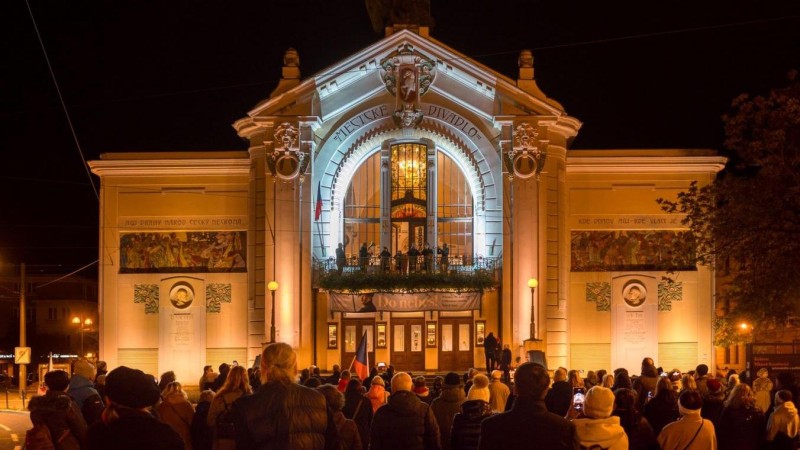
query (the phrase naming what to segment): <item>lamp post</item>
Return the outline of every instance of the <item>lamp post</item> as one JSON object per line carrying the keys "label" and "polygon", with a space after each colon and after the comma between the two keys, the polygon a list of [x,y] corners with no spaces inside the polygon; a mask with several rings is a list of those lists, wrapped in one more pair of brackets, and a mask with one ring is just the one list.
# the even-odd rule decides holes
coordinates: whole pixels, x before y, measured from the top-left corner
{"label": "lamp post", "polygon": [[85,357],[84,348],[84,331],[90,327],[93,323],[92,319],[88,317],[84,319],[78,316],[74,316],[71,321],[73,325],[74,324],[79,326],[80,336],[80,353],[81,357]]}
{"label": "lamp post", "polygon": [[538,280],[535,278],[530,278],[528,281],[528,286],[531,290],[531,308],[530,331],[530,335],[529,340],[533,341],[536,340],[536,331],[535,308],[535,290],[538,286]]}
{"label": "lamp post", "polygon": [[276,342],[275,339],[276,338],[275,334],[275,293],[279,286],[276,281],[270,281],[267,287],[271,294],[271,311],[270,334],[270,342],[272,343]]}

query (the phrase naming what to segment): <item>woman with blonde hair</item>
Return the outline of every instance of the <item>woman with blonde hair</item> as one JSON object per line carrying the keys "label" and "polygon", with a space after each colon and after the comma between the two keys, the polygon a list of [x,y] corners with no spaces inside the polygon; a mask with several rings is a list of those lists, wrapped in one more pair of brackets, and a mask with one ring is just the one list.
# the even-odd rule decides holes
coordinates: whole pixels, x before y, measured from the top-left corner
{"label": "woman with blonde hair", "polygon": [[229,416],[230,408],[234,401],[243,396],[252,394],[252,390],[250,385],[248,376],[245,368],[241,366],[233,366],[229,372],[224,384],[212,401],[208,414],[207,423],[214,431],[213,449],[217,450],[230,449],[235,449],[235,436],[232,423],[232,420]]}
{"label": "woman with blonde hair", "polygon": [[614,385],[614,375],[610,373],[608,373],[603,376],[601,386],[604,387],[611,389]]}
{"label": "woman with blonde hair", "polygon": [[162,393],[163,400],[158,406],[158,412],[163,422],[171,426],[183,440],[185,445],[186,450],[192,450],[191,425],[195,411],[180,383],[176,380],[168,383]]}
{"label": "woman with blonde hair", "polygon": [[692,374],[687,373],[682,375],[681,382],[681,388],[680,393],[688,390],[692,390],[696,391],[698,390],[697,383],[695,379]]}
{"label": "woman with blonde hair", "polygon": [[584,387],[584,383],[581,379],[579,372],[576,370],[570,370],[568,373],[568,381],[570,384],[572,388],[579,388]]}
{"label": "woman with blonde hair", "polygon": [[759,450],[765,441],[766,433],[766,420],[764,414],[755,405],[755,398],[749,385],[741,383],[735,386],[725,401],[725,405],[719,418],[719,428],[717,432],[720,450],[732,449],[749,450]]}

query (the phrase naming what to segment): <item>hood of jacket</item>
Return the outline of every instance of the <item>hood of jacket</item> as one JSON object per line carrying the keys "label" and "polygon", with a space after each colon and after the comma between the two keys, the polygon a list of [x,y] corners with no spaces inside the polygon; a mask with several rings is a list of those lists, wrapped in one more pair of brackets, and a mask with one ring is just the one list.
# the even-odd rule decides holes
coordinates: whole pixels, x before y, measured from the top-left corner
{"label": "hood of jacket", "polygon": [[779,407],[775,410],[784,410],[789,417],[794,417],[798,415],[798,411],[796,407],[792,401],[788,401],[786,402],[785,402]]}
{"label": "hood of jacket", "polygon": [[577,419],[573,421],[576,428],[576,435],[578,438],[581,446],[591,448],[595,446],[606,449],[611,447],[623,440],[627,440],[626,434],[620,423],[619,417],[614,416],[604,419]]}
{"label": "hood of jacket", "polygon": [[379,400],[383,402],[385,395],[385,387],[378,384],[372,384],[369,390],[366,395],[368,398],[373,399]]}
{"label": "hood of jacket", "polygon": [[486,416],[491,414],[491,408],[490,404],[482,400],[469,400],[461,404],[461,413],[467,418],[471,420],[476,420],[481,417]]}
{"label": "hood of jacket", "polygon": [[68,409],[72,400],[66,393],[62,392],[48,391],[45,395],[35,396],[30,399],[28,406],[29,411],[33,412],[35,411],[47,413],[58,411],[64,411]]}
{"label": "hood of jacket", "polygon": [[[189,401],[184,396],[184,395],[178,392],[174,392],[168,396],[163,399],[164,402],[172,404],[179,404],[184,403]],[[227,402],[227,397],[226,400]]]}
{"label": "hood of jacket", "polygon": [[462,385],[452,386],[444,385],[440,395],[438,398],[441,401],[452,403],[461,403],[465,399],[466,395],[464,389]]}

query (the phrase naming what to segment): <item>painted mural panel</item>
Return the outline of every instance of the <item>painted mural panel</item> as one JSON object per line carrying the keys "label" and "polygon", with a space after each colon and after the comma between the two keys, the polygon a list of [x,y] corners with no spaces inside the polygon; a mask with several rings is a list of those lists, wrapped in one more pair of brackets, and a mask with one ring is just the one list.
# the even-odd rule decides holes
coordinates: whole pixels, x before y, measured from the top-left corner
{"label": "painted mural panel", "polygon": [[246,231],[165,231],[163,232],[133,232],[120,234],[120,273],[196,273],[219,272],[246,272]]}
{"label": "painted mural panel", "polygon": [[692,233],[688,231],[662,230],[627,230],[613,231],[588,230],[584,231],[571,231],[571,272],[592,272],[629,271],[696,270],[695,259],[695,245]]}

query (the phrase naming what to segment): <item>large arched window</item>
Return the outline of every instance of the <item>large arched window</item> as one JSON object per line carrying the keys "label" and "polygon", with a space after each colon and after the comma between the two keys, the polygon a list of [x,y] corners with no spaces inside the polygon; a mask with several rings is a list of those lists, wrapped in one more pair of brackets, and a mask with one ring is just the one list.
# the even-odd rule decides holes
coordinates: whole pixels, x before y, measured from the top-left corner
{"label": "large arched window", "polygon": [[447,155],[439,150],[437,164],[437,220],[439,245],[448,244],[451,257],[472,256],[473,252],[473,217],[474,211],[473,196],[466,177],[460,167]]}
{"label": "large arched window", "polygon": [[342,241],[345,245],[345,252],[349,255],[357,255],[359,247],[364,243],[379,245],[380,241],[380,186],[381,182],[380,159],[380,152],[376,152],[371,156],[358,168],[349,184],[344,201],[343,209],[344,225]]}

